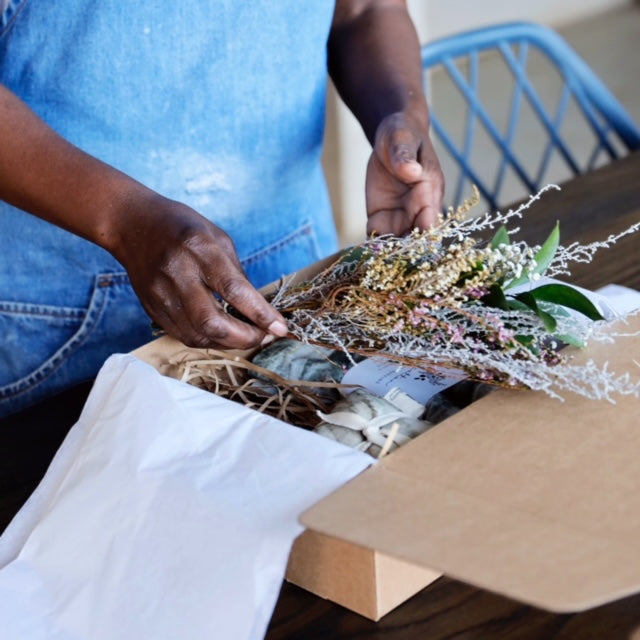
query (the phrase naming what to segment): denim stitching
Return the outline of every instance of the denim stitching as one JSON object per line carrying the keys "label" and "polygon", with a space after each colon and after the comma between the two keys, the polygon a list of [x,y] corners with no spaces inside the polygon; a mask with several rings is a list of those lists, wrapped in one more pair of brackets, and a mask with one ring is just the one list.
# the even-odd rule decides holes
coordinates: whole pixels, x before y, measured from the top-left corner
{"label": "denim stitching", "polygon": [[98,276],[96,281],[98,287],[105,287],[125,285],[129,285],[130,281],[129,277],[126,272],[115,272],[117,273],[102,274]]}
{"label": "denim stitching", "polygon": [[9,0],[6,6],[0,15],[0,38],[7,32],[8,32],[12,25],[15,21],[20,12],[26,4],[27,0]]}
{"label": "denim stitching", "polygon": [[272,244],[265,247],[251,254],[241,261],[242,265],[247,267],[255,263],[280,250],[285,246],[291,243],[298,238],[306,235],[311,237],[313,243],[317,254],[318,248],[315,242],[315,235],[313,232],[313,225],[309,222],[305,222],[303,225],[288,235]]}
{"label": "denim stitching", "polygon": [[40,305],[28,303],[10,302],[0,301],[0,313],[7,315],[16,315],[70,319],[82,319],[86,313],[86,309],[73,307],[60,307],[48,305]]}
{"label": "denim stitching", "polygon": [[52,356],[31,373],[17,381],[0,388],[0,399],[17,397],[28,392],[51,376],[64,362],[75,351],[89,338],[95,329],[104,311],[108,297],[105,288],[111,286],[121,284],[128,284],[129,280],[126,274],[104,274],[96,276],[94,289],[88,307],[85,311],[85,319],[76,333]]}
{"label": "denim stitching", "polygon": [[[7,315],[22,315],[47,318],[78,319],[83,319],[87,313],[87,308],[75,307],[69,307],[10,301],[0,301],[0,313]],[[128,275],[125,273],[114,273],[112,274],[104,274],[97,276],[94,286],[102,288],[126,284],[130,284]]]}

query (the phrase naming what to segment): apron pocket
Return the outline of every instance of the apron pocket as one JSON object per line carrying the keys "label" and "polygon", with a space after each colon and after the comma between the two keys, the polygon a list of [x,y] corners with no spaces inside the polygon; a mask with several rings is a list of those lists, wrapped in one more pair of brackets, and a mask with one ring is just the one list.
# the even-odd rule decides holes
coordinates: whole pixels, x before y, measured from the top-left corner
{"label": "apron pocket", "polygon": [[28,392],[31,388],[44,382],[58,370],[64,362],[76,352],[88,338],[99,321],[103,312],[107,295],[109,276],[100,275],[96,279],[94,287],[87,309],[15,302],[0,302],[0,334],[3,338],[3,346],[0,350],[0,401]]}
{"label": "apron pocket", "polygon": [[322,257],[314,226],[309,222],[305,222],[291,233],[253,253],[241,260],[242,265],[250,281],[257,287],[263,286],[301,269],[318,260]]}

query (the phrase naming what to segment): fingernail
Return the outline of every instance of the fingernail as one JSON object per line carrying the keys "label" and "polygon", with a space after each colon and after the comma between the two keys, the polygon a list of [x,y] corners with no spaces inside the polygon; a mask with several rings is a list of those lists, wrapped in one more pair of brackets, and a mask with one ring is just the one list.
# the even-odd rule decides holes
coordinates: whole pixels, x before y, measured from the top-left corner
{"label": "fingernail", "polygon": [[281,337],[285,337],[288,333],[288,329],[285,323],[279,320],[275,320],[270,324],[268,328],[268,332],[274,335]]}
{"label": "fingernail", "polygon": [[275,336],[272,334],[266,334],[260,343],[260,346],[263,347],[269,344],[275,340]]}

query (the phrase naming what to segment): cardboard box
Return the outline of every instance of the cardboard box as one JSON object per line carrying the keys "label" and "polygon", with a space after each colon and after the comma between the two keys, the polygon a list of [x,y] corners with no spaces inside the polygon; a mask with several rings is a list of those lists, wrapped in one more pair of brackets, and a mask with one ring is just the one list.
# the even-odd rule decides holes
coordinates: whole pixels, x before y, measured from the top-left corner
{"label": "cardboard box", "polygon": [[[640,399],[631,396],[621,397],[614,403],[590,400],[567,393],[564,403],[539,392],[498,390],[397,450],[300,516],[307,530],[295,541],[286,577],[298,585],[375,620],[443,574],[557,613],[579,611],[640,591]],[[576,363],[592,359],[610,364],[608,370],[640,380],[640,316],[616,329],[639,335],[618,338],[613,344],[594,343],[575,356]],[[200,358],[203,354],[165,336],[133,353],[168,375],[176,375],[175,369],[167,365],[168,357]]]}
{"label": "cardboard box", "polygon": [[[312,531],[305,531],[294,543],[288,565],[286,577],[289,581],[319,596],[333,601],[372,620],[377,620],[439,577],[440,573],[365,547]],[[206,357],[206,350],[186,348],[183,344],[169,337],[163,337],[134,351],[134,355],[152,365],[164,375],[180,378],[181,366],[172,364],[176,362],[181,363]],[[252,353],[245,351],[232,352],[247,358]]]}

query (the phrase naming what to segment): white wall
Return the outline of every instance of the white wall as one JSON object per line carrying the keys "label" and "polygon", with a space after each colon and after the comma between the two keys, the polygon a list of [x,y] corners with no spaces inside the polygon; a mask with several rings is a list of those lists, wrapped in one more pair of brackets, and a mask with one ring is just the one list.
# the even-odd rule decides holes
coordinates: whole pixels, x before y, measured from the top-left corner
{"label": "white wall", "polygon": [[509,2],[502,0],[408,0],[408,6],[422,40],[437,38],[457,32],[501,22],[520,20],[533,21],[556,27],[582,19],[610,9],[629,4],[629,0],[544,0]]}
{"label": "white wall", "polygon": [[[408,6],[422,42],[465,30],[507,21],[520,20],[539,22],[556,28],[591,16],[604,11],[630,4],[630,0],[537,0],[533,2],[506,2],[502,0],[408,0]],[[357,122],[332,91],[328,105],[327,136],[325,156],[325,168],[342,243],[347,244],[359,241],[364,237],[366,220],[364,193],[364,178],[370,147]]]}

